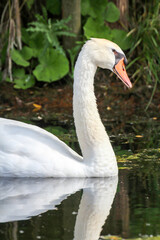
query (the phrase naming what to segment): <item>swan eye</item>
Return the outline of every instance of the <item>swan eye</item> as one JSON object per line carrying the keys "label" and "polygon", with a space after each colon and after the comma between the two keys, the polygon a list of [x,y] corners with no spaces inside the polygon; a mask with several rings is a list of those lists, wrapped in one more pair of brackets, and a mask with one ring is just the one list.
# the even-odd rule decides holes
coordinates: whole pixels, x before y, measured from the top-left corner
{"label": "swan eye", "polygon": [[114,49],[112,49],[112,51],[115,55],[116,57],[118,54],[118,52]]}
{"label": "swan eye", "polygon": [[112,49],[113,54],[114,52],[115,58],[115,63],[116,65],[119,61],[120,60],[123,58],[124,58],[124,64],[126,65],[127,64],[127,60],[125,55],[116,51],[115,49]]}

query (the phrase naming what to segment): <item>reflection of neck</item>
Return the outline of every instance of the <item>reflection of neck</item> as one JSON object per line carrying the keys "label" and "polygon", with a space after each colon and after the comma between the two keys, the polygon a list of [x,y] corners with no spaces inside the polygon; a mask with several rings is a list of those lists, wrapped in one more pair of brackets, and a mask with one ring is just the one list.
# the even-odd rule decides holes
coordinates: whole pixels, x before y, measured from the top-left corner
{"label": "reflection of neck", "polygon": [[117,184],[118,177],[113,177],[115,178],[106,179],[102,182],[101,180],[100,184],[98,184],[98,180],[95,184],[94,187],[85,189],[84,190],[77,217],[75,227],[74,236],[74,240],[98,240],[103,225],[106,219],[109,214],[112,203],[115,195]]}

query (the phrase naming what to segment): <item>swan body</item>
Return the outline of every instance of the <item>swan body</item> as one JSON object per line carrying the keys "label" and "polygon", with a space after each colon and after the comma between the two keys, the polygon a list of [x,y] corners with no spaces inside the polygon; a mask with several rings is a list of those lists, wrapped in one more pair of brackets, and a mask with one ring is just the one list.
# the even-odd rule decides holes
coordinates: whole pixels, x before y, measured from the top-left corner
{"label": "swan body", "polygon": [[132,86],[125,70],[126,57],[121,49],[113,42],[103,39],[91,39],[84,45],[79,55],[75,66],[74,77],[73,111],[75,122],[77,136],[82,152],[83,157],[80,156],[61,141],[57,137],[38,127],[17,121],[1,118],[0,119],[0,177],[103,177],[114,176],[118,174],[116,158],[107,134],[101,120],[97,109],[96,100],[94,93],[94,77],[97,67],[105,68],[115,72],[128,88]]}

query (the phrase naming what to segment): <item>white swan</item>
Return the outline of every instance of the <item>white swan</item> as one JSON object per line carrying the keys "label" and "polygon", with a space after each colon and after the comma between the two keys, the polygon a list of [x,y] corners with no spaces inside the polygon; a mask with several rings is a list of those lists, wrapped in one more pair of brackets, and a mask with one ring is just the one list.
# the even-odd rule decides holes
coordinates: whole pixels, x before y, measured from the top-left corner
{"label": "white swan", "polygon": [[97,67],[105,68],[115,72],[119,78],[123,81],[126,86],[130,88],[132,85],[125,70],[126,58],[122,50],[113,42],[103,39],[95,39],[95,38],[86,42],[79,55],[75,66],[74,77],[74,86],[73,107],[76,131],[82,152],[83,158],[56,137],[39,127],[12,120],[0,118],[0,176],[3,177],[104,177],[117,175],[118,171],[116,159],[114,152],[110,143],[109,138],[101,121],[97,108],[93,85],[94,81],[94,77]]}

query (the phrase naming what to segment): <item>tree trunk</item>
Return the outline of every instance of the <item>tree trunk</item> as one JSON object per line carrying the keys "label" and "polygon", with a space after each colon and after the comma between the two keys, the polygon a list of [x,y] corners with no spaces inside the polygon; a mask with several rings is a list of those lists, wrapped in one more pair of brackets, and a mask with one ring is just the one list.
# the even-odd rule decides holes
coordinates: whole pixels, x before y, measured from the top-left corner
{"label": "tree trunk", "polygon": [[128,25],[129,25],[128,21],[129,13],[129,5],[128,0],[116,0],[116,4],[120,11],[120,21],[123,26],[125,26],[128,30]]}
{"label": "tree trunk", "polygon": [[70,37],[64,36],[63,39],[63,45],[65,49],[70,49],[75,46],[75,42],[80,39],[81,23],[81,0],[62,0],[62,18],[65,19],[71,16],[71,20],[68,23],[68,25],[71,31],[72,32],[77,36],[75,37]]}

